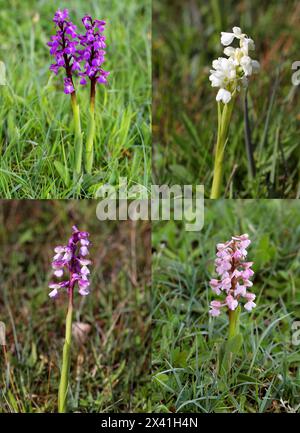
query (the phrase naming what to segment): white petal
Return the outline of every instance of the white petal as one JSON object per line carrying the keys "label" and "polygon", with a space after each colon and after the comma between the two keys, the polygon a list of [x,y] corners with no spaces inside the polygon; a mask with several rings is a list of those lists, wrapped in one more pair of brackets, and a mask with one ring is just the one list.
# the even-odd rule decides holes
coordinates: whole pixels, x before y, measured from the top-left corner
{"label": "white petal", "polygon": [[230,57],[230,56],[234,56],[236,50],[234,49],[236,48],[230,47],[226,47],[224,50],[224,54]]}
{"label": "white petal", "polygon": [[55,260],[61,260],[63,256],[63,254],[59,253],[57,253],[53,258],[53,260],[57,261]]}
{"label": "white petal", "polygon": [[233,33],[236,38],[240,38],[242,35],[242,33],[241,28],[237,27],[233,27]]}
{"label": "white petal", "polygon": [[218,92],[216,97],[216,101],[221,101],[225,104],[226,104],[231,100],[231,96],[232,96],[230,92],[226,90],[221,88]]}
{"label": "white petal", "polygon": [[250,310],[251,312],[253,308],[257,306],[256,305],[254,302],[250,301],[248,302],[244,305],[244,307],[245,309],[250,312]]}
{"label": "white petal", "polygon": [[57,277],[61,277],[63,274],[63,270],[61,269],[56,270],[54,271],[54,275]]}
{"label": "white petal", "polygon": [[65,253],[63,257],[63,260],[68,261],[70,261],[72,257],[72,252],[69,251]]}
{"label": "white petal", "polygon": [[65,247],[61,246],[57,246],[57,248],[56,246],[54,250],[56,253],[60,253],[65,252]]}
{"label": "white petal", "polygon": [[86,268],[88,267],[84,265],[81,269],[81,271],[82,275],[86,275],[90,274],[90,272],[88,268]]}
{"label": "white petal", "polygon": [[214,69],[218,69],[219,67],[219,61],[220,60],[217,59],[213,60],[212,65],[212,66]]}
{"label": "white petal", "polygon": [[230,45],[233,41],[235,37],[234,33],[222,32],[221,33],[221,41],[222,45],[226,46]]}
{"label": "white petal", "polygon": [[212,74],[209,78],[209,79],[211,82],[211,86],[214,87],[219,87],[223,84],[223,80],[220,79],[216,74]]}
{"label": "white petal", "polygon": [[58,292],[58,291],[59,290],[55,289],[53,290],[49,293],[49,297],[51,297],[52,298],[57,296]]}
{"label": "white petal", "polygon": [[220,315],[220,310],[218,309],[211,309],[209,312],[209,313],[212,317],[216,317]]}
{"label": "white petal", "polygon": [[252,65],[253,73],[257,73],[260,69],[260,63],[258,61],[254,60],[252,60]]}
{"label": "white petal", "polygon": [[255,46],[254,41],[250,38],[244,38],[241,42],[241,47],[246,49],[247,50],[255,50]]}
{"label": "white petal", "polygon": [[91,264],[91,261],[87,259],[80,259],[79,262],[80,264],[84,266],[84,265],[86,266]]}
{"label": "white petal", "polygon": [[83,296],[86,296],[90,293],[89,290],[82,288],[79,289],[79,294]]}
{"label": "white petal", "polygon": [[56,289],[60,288],[60,285],[56,283],[53,283],[48,286],[48,287],[52,289]]}
{"label": "white petal", "polygon": [[80,254],[83,256],[85,256],[89,254],[89,251],[87,247],[86,246],[82,246],[80,249]]}
{"label": "white petal", "polygon": [[248,56],[243,56],[240,63],[241,63],[241,65],[245,74],[248,76],[252,74],[252,61],[250,57]]}

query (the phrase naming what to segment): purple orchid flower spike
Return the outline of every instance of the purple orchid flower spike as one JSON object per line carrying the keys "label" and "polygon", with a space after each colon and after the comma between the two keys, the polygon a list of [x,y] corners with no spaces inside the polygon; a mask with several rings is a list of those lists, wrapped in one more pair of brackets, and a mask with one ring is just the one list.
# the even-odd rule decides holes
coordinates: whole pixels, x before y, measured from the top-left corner
{"label": "purple orchid flower spike", "polygon": [[52,290],[49,294],[51,298],[56,297],[62,289],[66,289],[71,299],[72,299],[75,286],[77,282],[79,294],[85,296],[89,294],[89,285],[90,287],[89,277],[90,271],[88,267],[91,263],[91,261],[87,259],[89,252],[89,233],[87,232],[79,231],[77,227],[73,226],[72,230],[73,232],[66,246],[58,246],[54,249],[55,253],[52,263],[52,267],[54,272],[54,276],[58,279],[63,277],[63,280],[58,282],[51,282],[49,286]]}
{"label": "purple orchid flower spike", "polygon": [[79,62],[83,62],[83,72],[78,72],[81,77],[80,85],[86,85],[89,79],[91,84],[90,91],[90,109],[89,126],[86,144],[85,155],[85,166],[87,174],[91,174],[93,165],[94,153],[94,143],[96,127],[95,118],[95,108],[96,84],[107,84],[107,78],[110,73],[101,68],[105,60],[106,37],[103,34],[105,28],[106,22],[99,20],[93,20],[91,16],[87,15],[83,17],[82,21],[86,31],[84,35],[79,35],[79,39],[82,49],[77,50],[77,58]]}
{"label": "purple orchid flower spike", "polygon": [[69,20],[69,13],[67,9],[61,10],[60,9],[56,12],[53,20],[58,30],[48,43],[50,50],[50,54],[55,57],[55,63],[51,64],[50,70],[57,75],[61,68],[65,69],[64,88],[64,93],[71,95],[71,99],[74,118],[75,139],[74,160],[74,181],[77,181],[81,174],[83,146],[83,139],[81,130],[80,113],[73,78],[75,75],[80,76],[80,85],[86,85],[89,79],[91,84],[90,97],[90,112],[87,137],[85,149],[85,166],[87,174],[91,174],[93,165],[94,151],[93,145],[95,137],[96,124],[95,121],[95,107],[96,87],[97,83],[102,84],[107,84],[107,79],[109,72],[104,70],[102,66],[105,61],[106,38],[104,34],[106,22],[101,20],[93,20],[91,16],[87,15],[83,17],[82,21],[85,28],[85,34],[78,34],[76,26]]}
{"label": "purple orchid flower spike", "polygon": [[89,294],[89,285],[90,287],[89,277],[90,271],[88,267],[91,263],[87,258],[89,251],[89,233],[84,231],[79,231],[77,227],[73,225],[72,230],[72,235],[69,240],[67,245],[63,245],[58,246],[54,249],[55,253],[52,263],[55,278],[62,281],[51,282],[49,286],[52,290],[49,294],[50,298],[55,298],[61,290],[66,290],[68,294],[68,306],[66,319],[65,338],[62,361],[61,374],[58,395],[58,412],[63,413],[67,412],[67,400],[71,355],[72,325],[74,289],[77,283],[79,295],[85,296]]}
{"label": "purple orchid flower spike", "polygon": [[93,20],[91,16],[87,15],[83,17],[82,21],[86,31],[84,35],[79,35],[80,45],[84,48],[77,51],[79,61],[84,61],[84,72],[78,73],[82,77],[80,82],[83,86],[87,84],[87,79],[90,79],[92,86],[91,95],[95,95],[95,89],[96,83],[107,84],[107,79],[109,72],[103,70],[102,66],[105,61],[106,38],[103,34],[105,28],[106,22],[101,20]]}
{"label": "purple orchid flower spike", "polygon": [[82,161],[82,149],[83,147],[79,106],[77,100],[73,78],[74,74],[77,74],[81,67],[76,54],[77,47],[79,43],[76,27],[69,19],[69,13],[67,9],[61,10],[59,9],[55,14],[53,20],[57,28],[56,34],[52,36],[48,45],[50,48],[50,54],[55,57],[55,63],[51,64],[50,69],[56,76],[61,68],[65,70],[64,87],[64,94],[70,94],[74,120],[74,133],[75,137],[74,144],[74,156],[73,165],[74,181],[76,181],[81,174]]}
{"label": "purple orchid flower spike", "polygon": [[51,37],[51,41],[47,43],[50,48],[50,54],[55,57],[55,63],[51,64],[50,69],[53,72],[57,75],[60,68],[65,69],[66,75],[64,82],[64,92],[67,94],[72,94],[75,90],[73,80],[73,72],[80,70],[80,65],[76,58],[76,49],[79,42],[77,33],[76,32],[76,27],[69,19],[69,13],[67,9],[62,10],[64,11],[59,10],[56,12],[53,20],[58,29],[55,35]]}

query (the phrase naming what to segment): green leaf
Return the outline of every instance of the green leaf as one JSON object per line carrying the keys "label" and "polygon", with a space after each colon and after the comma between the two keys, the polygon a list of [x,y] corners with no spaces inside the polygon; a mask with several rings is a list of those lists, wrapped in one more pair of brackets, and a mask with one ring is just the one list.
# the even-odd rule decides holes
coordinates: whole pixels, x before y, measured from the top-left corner
{"label": "green leaf", "polygon": [[249,383],[253,383],[261,385],[263,385],[263,382],[258,380],[258,379],[252,376],[246,374],[240,373],[239,373],[237,377],[237,382],[240,383],[245,383],[245,382]]}
{"label": "green leaf", "polygon": [[175,348],[172,354],[173,359],[173,363],[175,367],[179,367],[183,368],[187,366],[187,360],[189,353],[187,350],[180,351],[179,347]]}
{"label": "green leaf", "polygon": [[59,175],[63,181],[67,188],[70,184],[70,178],[68,168],[58,161],[54,161],[54,165]]}
{"label": "green leaf", "polygon": [[32,367],[36,364],[37,360],[37,350],[36,345],[33,341],[31,349],[31,353],[28,359],[27,358],[27,363],[28,367]]}
{"label": "green leaf", "polygon": [[270,238],[268,234],[264,234],[260,239],[258,246],[255,253],[255,264],[254,269],[260,269],[268,263],[273,259],[276,253],[276,251],[274,247],[275,246],[270,243]]}
{"label": "green leaf", "polygon": [[33,240],[33,231],[30,229],[28,229],[21,234],[19,238],[19,244],[22,245]]}
{"label": "green leaf", "polygon": [[159,381],[166,383],[169,381],[169,376],[167,374],[163,373],[159,374],[158,373],[155,379],[159,379]]}
{"label": "green leaf", "polygon": [[243,343],[243,337],[241,333],[237,334],[231,338],[226,342],[226,346],[225,349],[227,353],[231,353],[238,354],[240,350]]}
{"label": "green leaf", "polygon": [[292,354],[288,355],[286,359],[289,364],[295,364],[293,363],[300,364],[300,354],[298,353],[290,353]]}
{"label": "green leaf", "polygon": [[11,390],[8,390],[8,400],[14,412],[17,413],[19,412],[18,404],[16,399],[12,393]]}
{"label": "green leaf", "polygon": [[232,337],[226,341],[220,346],[218,360],[218,373],[222,376],[229,372],[231,368],[233,360],[233,355],[238,354],[240,350],[243,343],[243,339],[242,334],[239,333]]}

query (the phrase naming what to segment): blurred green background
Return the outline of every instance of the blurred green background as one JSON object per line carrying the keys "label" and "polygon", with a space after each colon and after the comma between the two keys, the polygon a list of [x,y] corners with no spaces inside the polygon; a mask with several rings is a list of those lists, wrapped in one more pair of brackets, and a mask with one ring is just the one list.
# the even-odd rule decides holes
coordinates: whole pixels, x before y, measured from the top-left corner
{"label": "blurred green background", "polygon": [[[107,52],[105,69],[111,71],[108,86],[98,86],[96,101],[96,129],[94,170],[92,176],[84,176],[81,180],[81,198],[93,198],[99,186],[105,183],[117,184],[120,176],[127,177],[129,184],[139,183],[147,187],[151,173],[151,130],[150,126],[151,106],[151,0],[100,0],[67,0],[57,1],[37,0],[0,0],[0,60],[5,62],[7,73],[7,86],[0,86],[0,198],[77,198],[78,185],[72,185],[72,165],[74,142],[70,96],[63,93],[63,72],[56,76],[48,70],[53,58],[49,53],[48,41],[55,32],[53,17],[57,8],[68,8],[71,20],[83,31],[81,19],[86,13],[106,21]],[[89,89],[77,85],[83,132],[87,133]]]}
{"label": "blurred green background", "polygon": [[220,31],[231,31],[233,26],[238,26],[255,41],[256,49],[252,56],[261,63],[261,71],[251,79],[248,96],[250,124],[256,168],[256,174],[253,179],[249,174],[244,135],[244,96],[240,96],[234,110],[225,156],[225,169],[222,195],[231,198],[297,198],[300,192],[299,103],[299,86],[292,86],[292,63],[299,60],[300,37],[298,27],[300,16],[300,6],[297,0],[237,0],[205,0],[165,0],[153,2],[153,65],[154,101],[153,138],[154,142],[153,167],[155,179],[161,183],[200,183],[205,185],[206,196],[209,196],[212,180],[213,154],[217,131],[217,105],[215,100],[217,89],[211,87],[208,77],[213,59],[223,56],[223,48],[220,43]]}
{"label": "blurred green background", "polygon": [[66,243],[70,237],[72,224],[77,224],[80,230],[89,230],[92,244],[90,249],[91,267],[91,294],[84,298],[75,292],[74,323],[83,323],[89,333],[83,335],[84,343],[73,338],[69,405],[70,411],[89,412],[106,412],[147,411],[149,398],[143,390],[150,378],[149,313],[148,289],[150,282],[150,228],[148,223],[120,222],[100,222],[96,217],[96,201],[0,201],[0,241],[1,245],[0,262],[0,320],[6,324],[7,353],[9,366],[4,362],[1,346],[0,367],[0,412],[57,412],[57,395],[64,335],[67,297],[63,295],[54,300],[48,297],[48,284],[52,279],[51,263],[55,246]]}
{"label": "blurred green background", "polygon": [[[201,232],[186,232],[182,223],[170,222],[155,224],[153,230],[153,309],[152,358],[154,381],[152,396],[153,411],[163,412],[300,412],[300,344],[293,344],[293,333],[299,328],[300,314],[300,228],[299,224],[300,202],[291,200],[209,200],[205,206],[205,225]],[[221,380],[216,373],[216,366],[218,349],[228,332],[228,320],[225,313],[213,320],[208,314],[210,301],[216,298],[209,285],[210,279],[216,277],[214,261],[217,244],[243,233],[248,233],[252,243],[248,249],[248,260],[254,262],[253,291],[256,295],[257,306],[250,314],[243,309],[241,317],[241,331],[244,337],[243,345],[227,378]]]}

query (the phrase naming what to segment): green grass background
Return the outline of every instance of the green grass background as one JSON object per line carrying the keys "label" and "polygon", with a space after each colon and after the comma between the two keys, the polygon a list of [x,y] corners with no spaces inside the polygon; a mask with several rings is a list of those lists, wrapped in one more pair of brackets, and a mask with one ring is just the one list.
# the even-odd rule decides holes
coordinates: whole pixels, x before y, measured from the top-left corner
{"label": "green grass background", "polygon": [[[155,412],[300,412],[300,346],[292,343],[293,328],[300,317],[300,282],[299,259],[300,233],[299,222],[300,202],[291,200],[224,200],[206,201],[205,212],[205,225],[200,233],[185,232],[183,224],[171,222],[155,224],[152,235],[154,252],[153,263],[153,315],[152,350],[153,380],[152,403]],[[244,337],[244,343],[229,375],[220,379],[216,373],[217,349],[228,333],[228,320],[225,313],[214,319],[209,317],[209,302],[216,298],[209,286],[209,280],[216,276],[214,264],[216,243],[227,241],[233,234],[249,233],[252,243],[248,249],[248,259],[254,262],[253,291],[256,295],[257,306],[250,314],[243,310],[241,317],[241,331]]]}
{"label": "green grass background", "polygon": [[[125,2],[116,0],[78,0],[64,1],[0,0],[0,60],[6,63],[7,75],[7,86],[0,86],[0,198],[49,198],[94,197],[98,187],[105,183],[117,184],[120,176],[127,177],[129,185],[137,183],[148,186],[151,168],[150,141],[151,81],[151,56],[150,43],[151,21],[151,0],[129,0]],[[73,177],[72,166],[74,140],[72,122],[72,114],[69,95],[63,94],[63,73],[57,77],[48,70],[52,59],[46,44],[55,31],[52,19],[57,8],[69,8],[71,20],[82,30],[81,18],[85,13],[107,21],[107,53],[105,69],[111,71],[108,87],[98,86],[96,108],[96,122],[95,159],[93,176],[83,176],[80,182],[80,194],[78,194],[78,184],[74,186],[68,179]],[[83,131],[87,131],[89,89],[80,87],[78,94],[81,110]]]}
{"label": "green grass background", "polygon": [[[150,282],[150,229],[148,223],[120,222],[101,222],[96,219],[96,202],[87,200],[75,201],[13,201],[0,202],[0,241],[1,245],[0,262],[0,321],[5,323],[8,363],[4,362],[3,349],[0,345],[0,412],[57,412],[57,393],[59,382],[67,303],[67,295],[62,295],[55,300],[48,298],[48,283],[52,280],[51,263],[54,246],[66,243],[70,235],[72,224],[77,224],[80,229],[89,231],[92,244],[90,249],[91,267],[91,294],[84,298],[75,293],[73,323],[80,322],[92,326],[85,342],[80,345],[73,336],[69,400],[69,412],[147,412],[150,404],[150,394],[146,392],[150,377],[149,310],[148,289]],[[28,218],[29,211],[32,218]]]}
{"label": "green grass background", "polygon": [[249,87],[249,114],[257,173],[253,180],[249,175],[244,136],[243,96],[238,97],[230,128],[229,138],[225,152],[225,169],[222,193],[226,198],[299,198],[300,191],[299,102],[299,87],[292,86],[292,63],[299,60],[300,38],[298,28],[300,13],[299,1],[293,0],[282,1],[278,0],[185,0],[154,1],[153,26],[153,60],[154,96],[153,139],[154,143],[153,168],[155,178],[158,182],[201,184],[205,185],[206,196],[209,197],[212,180],[213,161],[217,130],[217,105],[215,99],[217,90],[211,87],[208,77],[213,59],[222,56],[223,48],[220,43],[220,31],[231,31],[233,26],[239,26],[255,41],[256,49],[252,57],[260,61],[261,72],[252,78]]}

